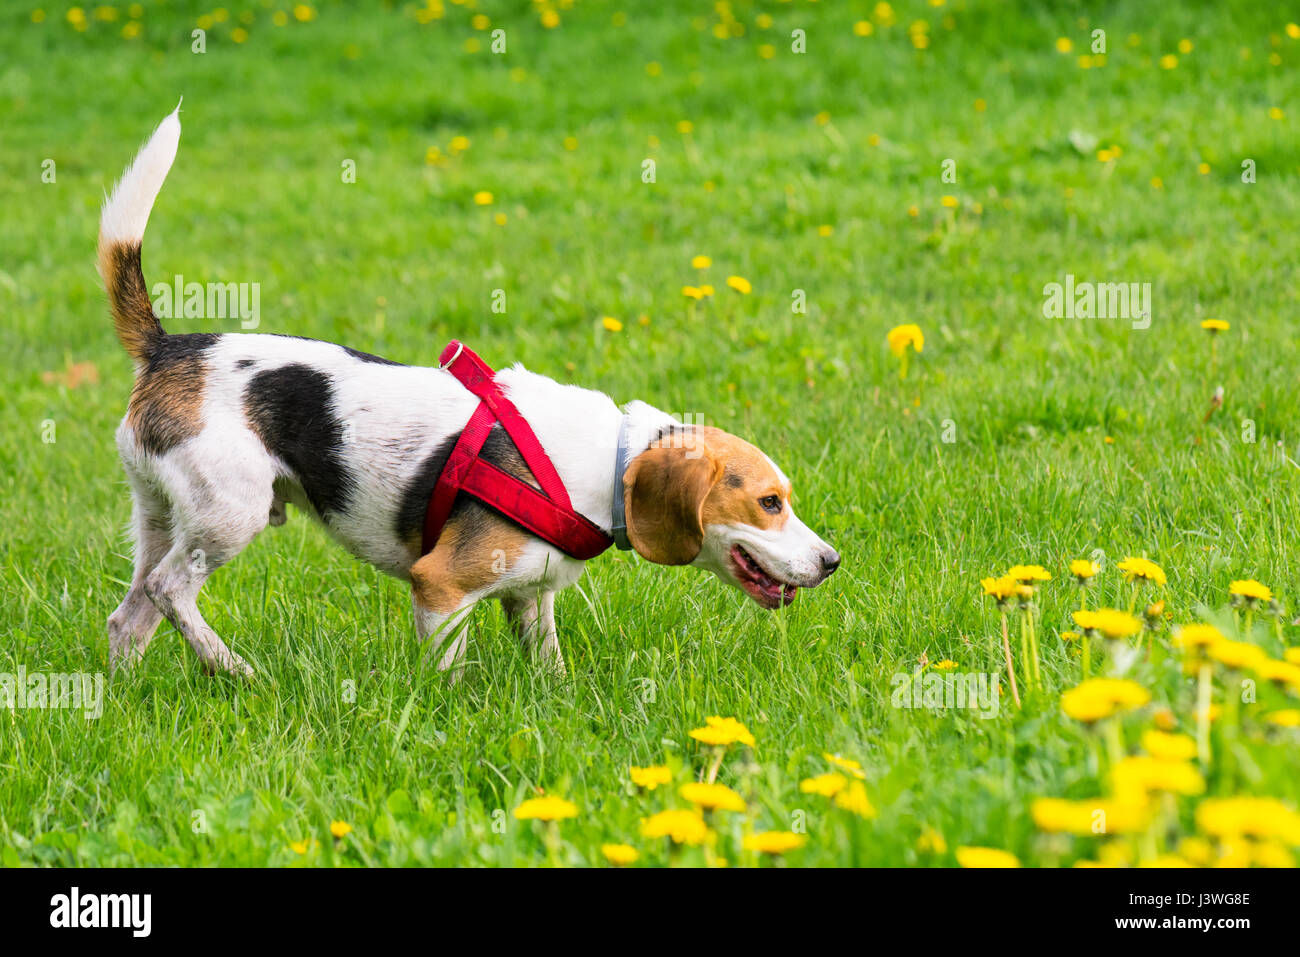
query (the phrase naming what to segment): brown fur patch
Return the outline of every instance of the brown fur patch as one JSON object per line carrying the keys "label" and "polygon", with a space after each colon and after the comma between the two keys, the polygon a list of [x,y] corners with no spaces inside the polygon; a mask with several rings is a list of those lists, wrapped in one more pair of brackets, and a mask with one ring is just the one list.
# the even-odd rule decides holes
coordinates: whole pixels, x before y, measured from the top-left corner
{"label": "brown fur patch", "polygon": [[202,426],[201,410],[206,374],[206,362],[203,353],[218,337],[209,333],[165,337],[155,350],[147,365],[142,367],[132,392],[127,418],[138,443],[149,453],[160,455],[199,432]]}
{"label": "brown fur patch", "polygon": [[463,513],[449,519],[440,536],[436,547],[417,561],[411,568],[412,591],[416,601],[423,607],[441,614],[449,614],[457,608],[465,595],[488,587],[506,573],[521,554],[529,538],[528,533],[493,513],[468,521]]}
{"label": "brown fur patch", "polygon": [[102,242],[98,249],[98,267],[107,291],[116,332],[127,352],[138,362],[147,362],[165,333],[153,310],[142,270],[140,243]]}
{"label": "brown fur patch", "polygon": [[[705,440],[710,454],[723,461],[725,480],[714,486],[705,501],[702,512],[703,524],[741,524],[763,529],[781,529],[788,519],[790,486],[772,466],[765,455],[753,445],[729,433],[707,427],[702,430],[707,433]],[[762,507],[759,501],[768,496],[776,496],[781,502],[780,512],[772,513]]]}

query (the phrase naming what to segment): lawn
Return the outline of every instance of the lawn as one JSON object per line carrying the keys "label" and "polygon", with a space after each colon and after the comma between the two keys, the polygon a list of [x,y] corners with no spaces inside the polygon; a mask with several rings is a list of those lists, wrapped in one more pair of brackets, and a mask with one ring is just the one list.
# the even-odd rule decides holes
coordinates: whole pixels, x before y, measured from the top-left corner
{"label": "lawn", "polygon": [[[70,6],[0,3],[0,314],[0,673],[105,673],[102,717],[65,709],[0,709],[0,863],[134,865],[605,865],[602,844],[631,844],[644,864],[955,865],[960,847],[1007,850],[1025,864],[1284,861],[1300,836],[1283,808],[1213,803],[1249,795],[1299,805],[1297,682],[1215,660],[1207,666],[1217,718],[1203,729],[1177,627],[1205,620],[1277,661],[1300,640],[1297,554],[1300,379],[1288,358],[1297,306],[1295,224],[1300,216],[1300,30],[1262,4],[913,2],[473,3]],[[557,604],[567,678],[543,672],[511,638],[497,606],[478,608],[466,680],[453,685],[421,659],[405,586],[352,559],[298,512],[215,575],[199,599],[207,620],[259,673],[251,683],[209,678],[166,623],[137,671],[109,677],[105,622],[130,580],[129,502],[112,437],[132,384],[93,265],[99,203],[141,143],[182,95],[184,135],[143,244],[147,280],[259,283],[262,331],[329,339],[408,363],[433,364],[448,338],[462,338],[494,366],[512,363],[723,427],[756,442],[790,474],[800,515],[842,552],[841,570],[783,611],[769,614],[708,575],[607,552]],[[1097,561],[1087,607],[1152,612],[1159,630],[1089,645],[1092,676],[1117,667],[1151,698],[1091,724],[1066,714],[1061,696],[1082,680],[1072,559]],[[1152,284],[1150,319],[1046,317],[1044,286],[1075,282]],[[678,786],[715,770],[746,809],[709,812],[703,845],[641,835],[643,818],[688,804]],[[1021,708],[1008,688],[998,605],[979,584],[1021,563],[1050,571],[1034,596],[1039,681],[1015,606],[1007,619]],[[996,712],[899,704],[896,688],[947,673],[1001,676]],[[1126,752],[1173,750],[1208,733],[1208,754],[1178,765],[1180,777],[1121,788]],[[1114,810],[1104,831],[1047,821],[1043,797]],[[736,717],[753,736],[720,752],[689,735],[711,716]],[[549,825],[513,814],[542,793],[572,802],[577,815]],[[1229,605],[1230,581],[1270,585],[1281,611]],[[925,334],[902,379],[886,334],[906,323]],[[1167,584],[1129,583],[1117,565],[1130,555],[1158,562]],[[745,837],[769,830],[797,835],[784,856],[747,850]],[[238,320],[178,320],[167,330],[241,332]],[[672,782],[647,791],[628,768],[664,765]]]}

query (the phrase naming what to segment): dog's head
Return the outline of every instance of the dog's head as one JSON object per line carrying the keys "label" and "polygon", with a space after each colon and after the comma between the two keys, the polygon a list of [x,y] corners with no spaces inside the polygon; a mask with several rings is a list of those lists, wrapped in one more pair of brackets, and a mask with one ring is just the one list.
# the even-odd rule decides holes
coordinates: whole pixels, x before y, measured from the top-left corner
{"label": "dog's head", "polygon": [[793,601],[798,587],[815,588],[839,566],[839,555],[796,516],[790,503],[791,483],[769,457],[748,442],[712,427],[680,427],[667,431],[631,461],[625,472],[625,502],[628,539],[639,554],[653,562],[672,565],[691,564],[712,571],[725,581],[739,587],[764,608],[774,609]]}

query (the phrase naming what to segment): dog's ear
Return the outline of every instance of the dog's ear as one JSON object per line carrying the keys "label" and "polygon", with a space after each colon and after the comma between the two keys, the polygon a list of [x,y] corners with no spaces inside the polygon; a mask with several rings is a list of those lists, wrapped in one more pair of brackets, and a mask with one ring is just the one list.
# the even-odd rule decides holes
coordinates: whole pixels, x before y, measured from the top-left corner
{"label": "dog's ear", "polygon": [[652,562],[668,565],[689,564],[699,554],[703,541],[702,509],[706,498],[723,473],[724,463],[709,452],[702,442],[692,441],[687,448],[677,443],[653,446],[633,459],[625,474],[625,505],[628,540],[638,553]]}

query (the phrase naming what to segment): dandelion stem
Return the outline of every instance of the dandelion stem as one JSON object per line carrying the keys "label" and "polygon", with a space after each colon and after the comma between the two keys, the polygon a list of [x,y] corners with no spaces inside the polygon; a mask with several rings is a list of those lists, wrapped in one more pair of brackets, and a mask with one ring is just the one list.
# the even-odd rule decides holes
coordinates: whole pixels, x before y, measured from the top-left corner
{"label": "dandelion stem", "polygon": [[715,751],[715,757],[708,771],[707,778],[707,783],[713,784],[725,754],[725,748],[717,748]]}
{"label": "dandelion stem", "polygon": [[1000,616],[1003,647],[1013,700],[1018,709],[1022,706],[1017,687],[1016,677],[1012,661],[1009,640],[1006,615],[1003,611]]}
{"label": "dandelion stem", "polygon": [[1039,649],[1033,614],[1032,607],[1026,613],[1031,650],[1035,681],[1035,686],[1041,688],[1042,684]]}
{"label": "dandelion stem", "polygon": [[1200,664],[1198,675],[1197,715],[1197,729],[1198,757],[1203,768],[1208,768],[1211,758],[1209,735],[1209,713],[1211,701],[1211,670],[1208,661]]}
{"label": "dandelion stem", "polygon": [[1081,637],[1082,673],[1083,680],[1089,680],[1091,671],[1091,656],[1090,639],[1086,630]]}
{"label": "dandelion stem", "polygon": [[1025,680],[1027,695],[1034,690],[1034,679],[1029,650],[1029,642],[1028,631],[1025,618],[1022,617],[1020,623],[1021,654],[1022,664],[1026,671]]}

